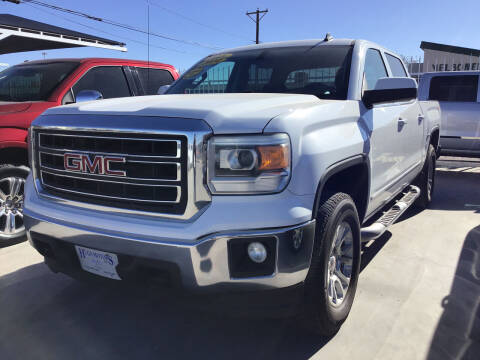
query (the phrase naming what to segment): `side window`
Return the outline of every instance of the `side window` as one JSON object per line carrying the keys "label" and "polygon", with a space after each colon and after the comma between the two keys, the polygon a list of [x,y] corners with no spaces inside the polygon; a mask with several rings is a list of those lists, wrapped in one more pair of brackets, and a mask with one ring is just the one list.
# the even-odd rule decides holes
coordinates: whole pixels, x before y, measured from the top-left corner
{"label": "side window", "polygon": [[377,81],[381,78],[388,77],[385,65],[379,51],[375,49],[368,49],[366,54],[364,72],[364,79],[363,90],[369,90],[374,89]]}
{"label": "side window", "polygon": [[91,69],[72,87],[75,98],[79,92],[83,90],[94,90],[98,91],[102,94],[104,99],[122,97],[129,97],[131,94],[122,68],[118,66],[99,66]]}
{"label": "side window", "polygon": [[159,88],[164,85],[168,85],[172,83],[174,79],[170,72],[166,70],[161,69],[147,68],[142,68],[138,67],[137,70],[139,77],[146,95],[153,95],[157,94]]}
{"label": "side window", "polygon": [[396,57],[389,54],[385,54],[389,65],[393,75],[393,77],[406,77],[408,76],[403,66],[401,60]]}
{"label": "side window", "polygon": [[459,75],[457,76],[437,76],[432,78],[430,83],[429,98],[430,100],[458,102],[477,102],[478,84],[478,75]]}

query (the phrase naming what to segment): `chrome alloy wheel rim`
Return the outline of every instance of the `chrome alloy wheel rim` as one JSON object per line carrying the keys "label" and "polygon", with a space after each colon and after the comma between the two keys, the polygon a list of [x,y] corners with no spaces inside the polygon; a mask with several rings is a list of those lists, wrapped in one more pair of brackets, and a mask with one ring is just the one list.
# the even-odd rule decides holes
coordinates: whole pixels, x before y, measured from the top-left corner
{"label": "chrome alloy wheel rim", "polygon": [[353,258],[353,233],[350,224],[344,220],[337,227],[335,235],[330,253],[327,272],[327,277],[328,295],[329,301],[332,306],[337,307],[341,305],[345,299],[349,286],[352,274]]}
{"label": "chrome alloy wheel rim", "polygon": [[4,239],[13,238],[21,235],[25,230],[23,219],[24,184],[25,183],[25,179],[17,177],[9,177],[0,179],[0,239]]}

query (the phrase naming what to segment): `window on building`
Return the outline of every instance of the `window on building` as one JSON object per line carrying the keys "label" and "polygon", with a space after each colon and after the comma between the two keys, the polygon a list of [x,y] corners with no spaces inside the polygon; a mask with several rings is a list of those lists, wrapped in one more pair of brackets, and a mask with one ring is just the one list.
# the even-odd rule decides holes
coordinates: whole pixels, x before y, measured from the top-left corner
{"label": "window on building", "polygon": [[174,80],[170,72],[166,70],[162,69],[146,68],[136,68],[141,81],[144,91],[146,95],[154,95],[158,93],[158,89],[162,86],[171,84]]}
{"label": "window on building", "polygon": [[364,75],[365,79],[363,87],[364,90],[370,90],[374,89],[377,82],[380,78],[388,77],[387,71],[381,55],[379,51],[375,49],[368,49],[366,55],[365,62]]}
{"label": "window on building", "polygon": [[101,66],[90,69],[72,88],[75,96],[76,97],[79,92],[83,90],[94,90],[98,91],[102,94],[104,99],[122,97],[127,97],[131,96],[127,81],[122,68],[118,66]]}
{"label": "window on building", "polygon": [[407,74],[400,59],[396,57],[386,53],[386,57],[391,70],[394,77],[407,77]]}
{"label": "window on building", "polygon": [[458,102],[477,102],[478,84],[478,75],[459,75],[457,76],[437,76],[432,78],[430,83],[429,100]]}

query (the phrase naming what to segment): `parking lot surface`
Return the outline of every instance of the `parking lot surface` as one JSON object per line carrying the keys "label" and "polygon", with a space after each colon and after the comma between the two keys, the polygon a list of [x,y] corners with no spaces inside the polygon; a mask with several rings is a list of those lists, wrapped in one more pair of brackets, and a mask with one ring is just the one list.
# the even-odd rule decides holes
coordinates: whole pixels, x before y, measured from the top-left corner
{"label": "parking lot surface", "polygon": [[52,274],[42,262],[42,258],[26,243],[0,248],[0,359],[193,359],[333,359],[479,359],[480,348],[480,164],[474,160],[445,159],[438,163],[435,196],[431,208],[422,212],[410,211],[383,236],[367,246],[362,261],[362,271],[352,312],[339,333],[330,339],[316,337],[303,331],[293,319],[268,319],[252,316],[226,316],[215,311],[195,306],[196,298],[180,297],[154,290],[93,285],[76,281],[60,274]]}

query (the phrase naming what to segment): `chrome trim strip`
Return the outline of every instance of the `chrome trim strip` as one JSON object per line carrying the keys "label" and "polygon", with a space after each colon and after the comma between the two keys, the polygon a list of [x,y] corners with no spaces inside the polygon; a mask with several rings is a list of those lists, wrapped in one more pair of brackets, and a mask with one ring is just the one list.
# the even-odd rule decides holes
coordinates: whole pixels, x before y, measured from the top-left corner
{"label": "chrome trim strip", "polygon": [[[72,193],[82,195],[111,199],[132,201],[136,202],[159,203],[168,203],[172,204],[180,202],[181,194],[181,186],[163,185],[154,185],[136,184],[106,181],[104,182],[117,183],[138,186],[149,186],[176,188],[177,192],[177,196],[175,201],[145,200],[146,199],[130,198],[118,197],[106,195],[89,193],[66,189],[59,187],[53,186],[46,183],[43,178],[43,173],[47,173],[56,176],[74,178],[76,177],[55,174],[44,171],[40,171],[40,175],[41,181],[43,186],[54,189],[60,191]],[[81,179],[84,180],[89,180],[87,179]]]}
{"label": "chrome trim strip", "polygon": [[94,182],[99,183],[112,183],[128,185],[140,186],[153,187],[180,187],[177,185],[170,185],[154,184],[150,184],[136,183],[119,181],[105,180],[100,181],[96,179],[84,178],[83,178],[76,176],[69,175],[59,174],[41,169],[40,170],[41,173],[46,173],[55,176],[64,177],[82,180]]}
{"label": "chrome trim strip", "polygon": [[[39,148],[61,151],[70,152],[91,153],[104,154],[126,156],[150,157],[165,158],[181,158],[181,141],[179,140],[160,139],[144,138],[115,137],[100,136],[78,135],[69,134],[53,133],[45,133],[39,132]],[[177,152],[176,156],[153,155],[149,156],[143,155],[125,154],[105,152],[86,151],[78,150],[62,149],[44,146],[42,145],[41,136],[46,135],[83,138],[99,139],[118,140],[145,141],[168,142],[175,142],[177,146]]]}
{"label": "chrome trim strip", "polygon": [[[135,161],[127,160],[126,162],[138,163],[155,164],[159,164],[176,165],[177,169],[176,174],[176,179],[150,178],[134,178],[126,176],[121,178],[124,179],[135,180],[154,181],[173,182],[177,182],[181,181],[181,163],[177,162],[159,162],[139,161]],[[41,156],[39,158],[40,170],[44,169],[51,170],[63,173],[67,173],[87,175],[91,175],[100,177],[113,178],[118,178],[118,176],[104,174],[84,173],[72,171],[64,169],[58,169],[43,165],[42,163]],[[63,154],[55,154],[42,151],[39,151],[39,154],[45,154],[55,156],[63,157]],[[77,177],[79,178],[89,180],[93,180],[102,181],[100,180],[91,178]]]}
{"label": "chrome trim strip", "polygon": [[181,150],[177,150],[177,157],[171,156],[158,156],[140,155],[136,155],[120,153],[107,152],[93,151],[86,151],[70,149],[65,149],[47,148],[42,146],[38,146],[38,151],[49,153],[53,155],[57,155],[53,152],[58,152],[60,156],[60,153],[71,153],[86,154],[109,155],[125,157],[134,157],[150,159],[180,159],[181,155]]}

